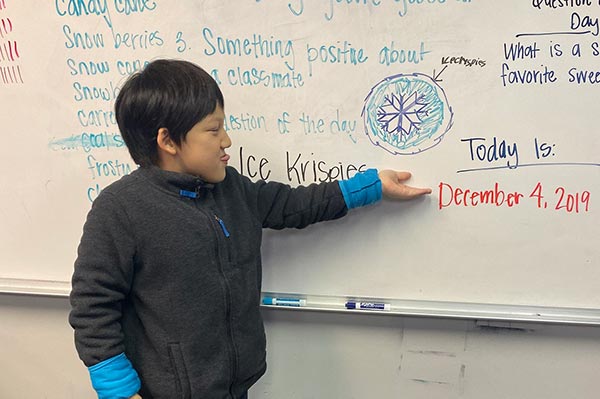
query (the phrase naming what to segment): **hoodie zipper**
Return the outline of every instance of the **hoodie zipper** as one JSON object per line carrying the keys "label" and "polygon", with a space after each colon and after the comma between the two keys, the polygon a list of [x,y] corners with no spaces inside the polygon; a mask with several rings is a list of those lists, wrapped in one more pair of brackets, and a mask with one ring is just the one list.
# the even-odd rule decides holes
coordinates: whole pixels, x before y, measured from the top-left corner
{"label": "hoodie zipper", "polygon": [[217,221],[221,228],[226,238],[230,238],[230,234],[225,225],[224,221],[215,214],[214,217]]}
{"label": "hoodie zipper", "polygon": [[[237,372],[237,356],[233,336],[231,317],[231,291],[224,272],[220,246],[217,229],[213,223],[213,230],[216,236],[215,249],[219,265],[219,273],[224,286],[226,307],[225,305],[225,314],[228,339],[229,355],[231,364],[230,383],[230,394],[233,398],[232,388],[236,378]],[[190,198],[195,200],[200,197],[200,186],[194,191],[180,190],[180,196]],[[229,238],[230,234],[223,220],[213,213],[214,220],[217,222],[225,239]],[[207,216],[211,216],[207,212],[200,207],[197,201],[194,201],[198,210]]]}
{"label": "hoodie zipper", "polygon": [[[221,252],[218,240],[217,238],[216,247],[217,254],[219,261],[219,271],[225,288],[226,308],[225,306],[226,325],[228,337],[229,351],[231,366],[231,371],[230,376],[231,380],[230,387],[230,394],[233,398],[232,388],[236,379],[237,371],[237,353],[234,342],[231,318],[231,292],[223,267]],[[219,226],[226,240],[231,236],[223,220],[215,214],[212,215]]]}

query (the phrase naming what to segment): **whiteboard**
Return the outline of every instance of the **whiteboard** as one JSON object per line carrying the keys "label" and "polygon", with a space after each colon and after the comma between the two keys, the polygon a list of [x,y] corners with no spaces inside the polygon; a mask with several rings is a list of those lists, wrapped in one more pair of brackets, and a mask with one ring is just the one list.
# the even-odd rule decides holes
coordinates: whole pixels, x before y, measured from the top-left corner
{"label": "whiteboard", "polygon": [[263,289],[270,292],[490,304],[600,309],[599,270],[600,134],[596,120],[600,89],[600,5],[595,1],[555,9],[539,1],[388,0],[338,1],[208,0],[204,1],[112,0],[39,2],[0,0],[0,122],[4,139],[0,154],[0,278],[68,282],[85,216],[98,192],[135,167],[124,146],[112,113],[113,100],[127,75],[159,57],[187,59],[202,66],[217,79],[225,96],[226,124],[233,141],[230,164],[252,179],[266,178],[296,185],[346,177],[370,167],[412,171],[411,185],[433,188],[431,197],[406,203],[386,202],[350,212],[349,217],[299,230],[265,233]]}

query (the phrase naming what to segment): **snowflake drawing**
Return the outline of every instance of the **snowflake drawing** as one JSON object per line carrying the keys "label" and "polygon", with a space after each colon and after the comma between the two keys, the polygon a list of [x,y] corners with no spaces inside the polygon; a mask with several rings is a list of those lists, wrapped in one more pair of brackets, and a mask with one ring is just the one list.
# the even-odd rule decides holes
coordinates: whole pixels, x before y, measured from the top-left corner
{"label": "snowflake drawing", "polygon": [[406,97],[401,94],[392,93],[386,96],[383,104],[377,109],[377,120],[385,131],[391,134],[397,134],[399,141],[405,142],[414,134],[418,134],[419,128],[422,121],[422,117],[427,116],[427,111],[425,109],[428,104],[424,101],[423,96],[419,96],[416,91]]}
{"label": "snowflake drawing", "polygon": [[433,147],[440,143],[443,138],[452,126],[453,114],[452,108],[449,104],[443,89],[429,76],[418,73],[411,74],[400,74],[387,77],[375,85],[365,99],[365,103],[361,114],[363,118],[365,132],[371,142],[376,146],[381,148],[394,155],[410,155],[417,154]]}

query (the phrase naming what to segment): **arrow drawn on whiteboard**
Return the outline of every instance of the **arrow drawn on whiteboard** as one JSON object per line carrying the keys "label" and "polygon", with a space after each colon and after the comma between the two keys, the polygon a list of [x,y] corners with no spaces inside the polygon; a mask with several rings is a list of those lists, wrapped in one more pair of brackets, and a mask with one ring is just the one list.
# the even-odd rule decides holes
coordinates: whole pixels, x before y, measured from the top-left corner
{"label": "arrow drawn on whiteboard", "polygon": [[436,82],[441,82],[444,80],[439,79],[439,76],[445,71],[448,66],[449,65],[445,65],[443,69],[437,74],[436,73],[434,68],[433,73],[433,80]]}

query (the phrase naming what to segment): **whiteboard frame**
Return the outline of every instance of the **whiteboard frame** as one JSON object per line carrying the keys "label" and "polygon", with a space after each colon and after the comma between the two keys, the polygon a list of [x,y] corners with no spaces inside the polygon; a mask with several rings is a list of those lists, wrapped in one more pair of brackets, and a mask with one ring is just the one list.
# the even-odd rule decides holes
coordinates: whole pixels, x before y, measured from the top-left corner
{"label": "whiteboard frame", "polygon": [[9,294],[16,294],[42,296],[61,297],[68,297],[71,290],[71,286],[70,282],[42,280],[19,279],[9,278],[0,278],[0,293]]}
{"label": "whiteboard frame", "polygon": [[[595,309],[514,305],[486,304],[478,303],[434,301],[363,297],[310,295],[268,292],[263,292],[262,297],[281,297],[307,300],[307,306],[299,307],[261,305],[261,308],[292,311],[309,311],[372,315],[371,314],[401,316],[497,321],[545,323],[590,326],[600,326],[600,309]],[[53,297],[68,297],[71,289],[71,283],[60,281],[35,280],[0,278],[0,294],[6,294]],[[374,310],[350,310],[345,308],[345,303],[350,300],[364,302],[383,302],[391,304],[391,310],[384,311]]]}
{"label": "whiteboard frame", "polygon": [[[551,307],[537,306],[489,304],[480,303],[436,301],[344,296],[292,295],[280,293],[263,292],[263,296],[303,299],[307,300],[307,306],[299,307],[264,305],[262,307],[272,309],[281,309],[295,311],[329,311],[341,313],[390,315],[456,319],[481,320],[511,322],[525,322],[575,325],[600,326],[600,309],[584,308]],[[350,310],[345,308],[345,301],[368,302],[382,302],[391,304],[391,310]]]}

